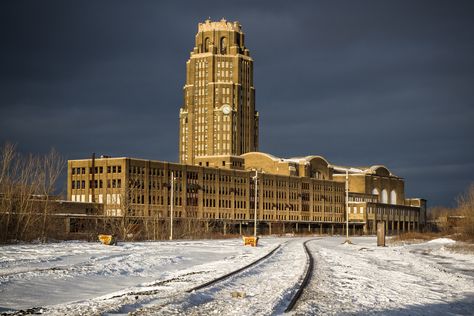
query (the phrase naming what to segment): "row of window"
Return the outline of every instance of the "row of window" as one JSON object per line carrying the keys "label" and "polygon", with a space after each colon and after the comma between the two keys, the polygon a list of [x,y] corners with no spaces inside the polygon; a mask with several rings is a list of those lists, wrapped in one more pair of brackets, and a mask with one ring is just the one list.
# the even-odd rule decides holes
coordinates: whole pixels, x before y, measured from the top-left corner
{"label": "row of window", "polygon": [[[108,179],[107,182],[107,188],[121,188],[122,184],[121,179]],[[72,180],[71,185],[72,189],[85,189],[86,180]],[[89,188],[99,188],[99,189],[103,188],[104,183],[103,180],[89,180]]]}
{"label": "row of window", "polygon": [[[104,173],[104,167],[102,166],[97,166],[93,168],[89,166],[88,170],[90,174],[94,173],[96,174],[100,174]],[[107,166],[105,170],[109,173],[121,173],[121,166]],[[74,175],[75,174],[86,174],[86,167],[75,167],[71,169],[71,173]]]}

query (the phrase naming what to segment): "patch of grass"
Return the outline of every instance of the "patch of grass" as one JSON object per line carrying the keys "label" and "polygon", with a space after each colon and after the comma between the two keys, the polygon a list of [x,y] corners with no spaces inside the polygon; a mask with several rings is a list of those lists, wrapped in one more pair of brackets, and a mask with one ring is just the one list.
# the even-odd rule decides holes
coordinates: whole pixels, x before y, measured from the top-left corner
{"label": "patch of grass", "polygon": [[389,243],[393,244],[410,243],[419,243],[435,239],[437,238],[446,237],[446,235],[442,233],[428,232],[420,233],[422,232],[405,232],[391,238],[390,237]]}
{"label": "patch of grass", "polygon": [[446,246],[446,250],[447,249],[453,252],[467,254],[474,254],[474,244],[472,243],[457,242],[454,244]]}

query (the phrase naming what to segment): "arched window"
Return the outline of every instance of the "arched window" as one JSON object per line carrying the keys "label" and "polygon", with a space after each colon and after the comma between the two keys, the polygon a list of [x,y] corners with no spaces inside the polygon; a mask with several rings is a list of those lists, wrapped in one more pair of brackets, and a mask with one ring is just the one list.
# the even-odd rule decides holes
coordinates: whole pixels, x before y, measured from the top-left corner
{"label": "arched window", "polygon": [[397,194],[395,190],[392,190],[390,194],[390,204],[394,204],[393,205],[397,204]]}
{"label": "arched window", "polygon": [[379,195],[379,192],[377,188],[375,188],[372,190],[372,194],[375,195]]}
{"label": "arched window", "polygon": [[208,52],[209,50],[210,39],[208,38],[206,38],[204,44],[204,52]]}
{"label": "arched window", "polygon": [[386,189],[384,189],[382,190],[381,199],[381,203],[383,203],[387,204],[388,202],[388,194]]}
{"label": "arched window", "polygon": [[220,41],[220,46],[221,54],[226,54],[227,52],[227,41],[226,37],[222,37]]}

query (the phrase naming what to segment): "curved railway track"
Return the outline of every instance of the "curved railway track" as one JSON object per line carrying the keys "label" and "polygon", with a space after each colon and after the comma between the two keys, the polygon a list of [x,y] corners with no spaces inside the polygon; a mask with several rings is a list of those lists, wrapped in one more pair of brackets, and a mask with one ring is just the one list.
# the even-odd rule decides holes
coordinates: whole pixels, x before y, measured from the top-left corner
{"label": "curved railway track", "polygon": [[307,257],[307,265],[305,275],[297,291],[293,297],[285,310],[285,313],[289,312],[293,309],[295,305],[298,300],[309,282],[310,281],[314,266],[314,259],[311,253],[308,248],[307,244],[310,240],[311,241],[316,239],[312,239],[305,241],[303,244]]}
{"label": "curved railway track", "polygon": [[[120,310],[130,312],[131,309],[136,310],[129,315],[151,315],[167,309],[171,305],[178,304],[176,308],[184,307],[185,311],[189,311],[194,314],[200,314],[204,315],[214,307],[229,300],[229,289],[242,287],[250,295],[247,299],[253,299],[249,304],[253,303],[259,306],[258,295],[252,295],[252,284],[259,286],[259,281],[269,278],[274,274],[282,271],[282,262],[286,262],[290,265],[295,264],[295,260],[298,256],[298,262],[304,260],[300,249],[296,250],[301,244],[296,240],[282,243],[263,256],[246,265],[221,276],[188,289],[162,295],[163,288],[151,289],[144,291],[136,291],[120,294],[110,298],[119,300],[116,306]],[[292,275],[288,284],[282,278],[281,282],[273,283],[273,286],[277,285],[281,288],[271,304],[272,308],[278,313],[291,312],[310,280],[313,269],[314,260],[307,246],[309,242],[320,238],[314,238],[304,241],[303,246],[306,259],[302,273]],[[2,313],[2,315],[27,315],[47,312],[47,308],[38,308],[10,313]],[[172,286],[173,282],[179,282],[184,281],[181,277],[162,281],[156,285],[168,284]],[[214,294],[224,292],[217,299]],[[293,247],[288,247],[288,243],[293,243]],[[134,298],[132,303],[129,298]],[[137,306],[142,306],[137,311]],[[273,292],[269,290],[267,294]],[[291,285],[285,288],[287,284]]]}
{"label": "curved railway track", "polygon": [[[174,313],[179,311],[184,314],[205,315],[209,312],[214,312],[214,308],[222,308],[221,313],[226,313],[226,307],[222,306],[229,303],[230,295],[234,290],[243,288],[243,295],[249,295],[243,304],[253,304],[260,305],[255,300],[259,299],[265,301],[269,300],[268,296],[258,298],[259,294],[253,294],[252,284],[258,283],[260,279],[269,279],[275,271],[281,271],[282,267],[281,262],[291,261],[295,252],[295,248],[288,250],[284,249],[288,242],[285,242],[274,249],[264,256],[256,260],[249,264],[224,275],[194,287],[185,291],[192,296],[182,296],[176,301],[173,300],[144,308],[133,313],[133,315],[152,314],[158,311]],[[307,243],[316,239],[308,239],[303,243],[304,255],[306,258],[302,274],[293,274],[289,287],[285,287],[285,280],[281,280],[278,285],[284,284],[278,288],[276,298],[271,298],[272,302],[269,304],[276,313],[291,312],[310,280],[313,269],[314,260],[308,248]],[[300,261],[302,260],[301,247],[299,253]],[[238,301],[233,300],[230,304],[238,304]],[[294,244],[298,241],[292,241]]]}
{"label": "curved railway track", "polygon": [[264,256],[254,261],[249,264],[238,269],[230,272],[222,276],[209,281],[197,286],[192,288],[188,290],[186,290],[187,294],[195,291],[215,284],[222,281],[243,271],[248,269],[265,260],[275,253],[275,252],[281,248],[282,244],[280,244],[267,254]]}

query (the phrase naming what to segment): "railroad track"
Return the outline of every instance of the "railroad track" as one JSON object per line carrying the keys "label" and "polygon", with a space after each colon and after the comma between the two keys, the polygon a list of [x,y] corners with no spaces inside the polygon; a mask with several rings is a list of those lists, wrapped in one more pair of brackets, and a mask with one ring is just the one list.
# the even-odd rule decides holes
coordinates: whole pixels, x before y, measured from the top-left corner
{"label": "railroad track", "polygon": [[248,269],[265,260],[275,253],[275,252],[281,248],[282,244],[280,244],[267,254],[264,256],[254,261],[249,264],[231,272],[202,284],[192,288],[188,290],[185,292],[190,293],[215,284],[233,276],[236,275],[241,272]]}
{"label": "railroad track", "polygon": [[285,313],[289,312],[293,309],[295,305],[298,300],[309,282],[310,281],[314,266],[314,259],[307,245],[309,241],[315,240],[316,239],[312,239],[304,242],[303,244],[307,258],[307,265],[304,277],[297,291],[293,297],[285,310]]}
{"label": "railroad track", "polygon": [[[298,256],[283,248],[287,247],[288,242],[280,245],[264,256],[245,266],[219,277],[184,291],[190,295],[171,298],[167,301],[138,310],[131,315],[153,314],[157,312],[174,314],[178,313],[198,315],[205,315],[209,312],[215,312],[221,308],[220,313],[226,315],[226,309],[233,306],[222,307],[228,304],[259,305],[257,297],[261,294],[252,294],[252,281],[258,283],[260,279],[270,278],[273,273],[281,272],[281,262],[288,262],[293,265],[292,258],[298,257],[300,262],[305,259],[303,273],[293,274],[288,288],[282,287],[280,291],[276,290],[277,294],[275,299],[264,308],[269,308],[277,313],[288,312],[292,310],[309,282],[313,269],[314,260],[306,244],[314,239],[303,242],[304,256],[300,247]],[[242,287],[242,291],[231,291]],[[270,297],[263,297],[262,299],[268,301]],[[296,252],[294,244],[291,251]],[[243,298],[240,303],[236,297]],[[279,283],[285,285],[285,279]],[[289,242],[296,244],[298,240]],[[234,297],[234,293],[241,294]],[[251,312],[258,313],[258,309]]]}
{"label": "railroad track", "polygon": [[[189,313],[207,315],[206,310],[211,311],[216,307],[212,305],[213,297],[208,294],[222,291],[227,293],[216,300],[215,304],[219,305],[223,301],[228,301],[230,297],[227,288],[231,288],[243,278],[243,283],[254,278],[263,279],[262,274],[270,275],[281,270],[281,262],[289,262],[288,265],[293,265],[298,256],[299,265],[305,259],[303,273],[294,274],[289,288],[283,288],[278,299],[271,303],[276,313],[290,312],[297,302],[309,281],[312,273],[314,260],[306,244],[318,238],[306,240],[303,244],[304,256],[301,252],[301,248],[296,252],[298,240],[288,241],[277,246],[265,255],[242,267],[219,277],[188,289],[184,289],[171,293],[164,294],[161,286],[166,285],[172,287],[174,282],[189,282],[186,275],[174,279],[166,280],[157,283],[158,288],[124,293],[109,298],[116,300],[115,311],[129,311],[141,305],[143,307],[130,313],[129,315],[151,315],[157,312],[181,312],[183,307],[185,314]],[[2,315],[28,315],[47,312],[46,308],[39,307],[29,310],[0,314]],[[243,285],[243,289],[250,295],[245,299],[240,300],[243,304],[247,304],[246,299],[253,299],[251,290]],[[170,305],[177,305],[176,310],[169,310]],[[288,284],[283,279],[280,284]],[[292,247],[288,247],[288,243],[293,243]],[[205,270],[196,274],[206,273]],[[206,298],[200,301],[202,297]]]}

